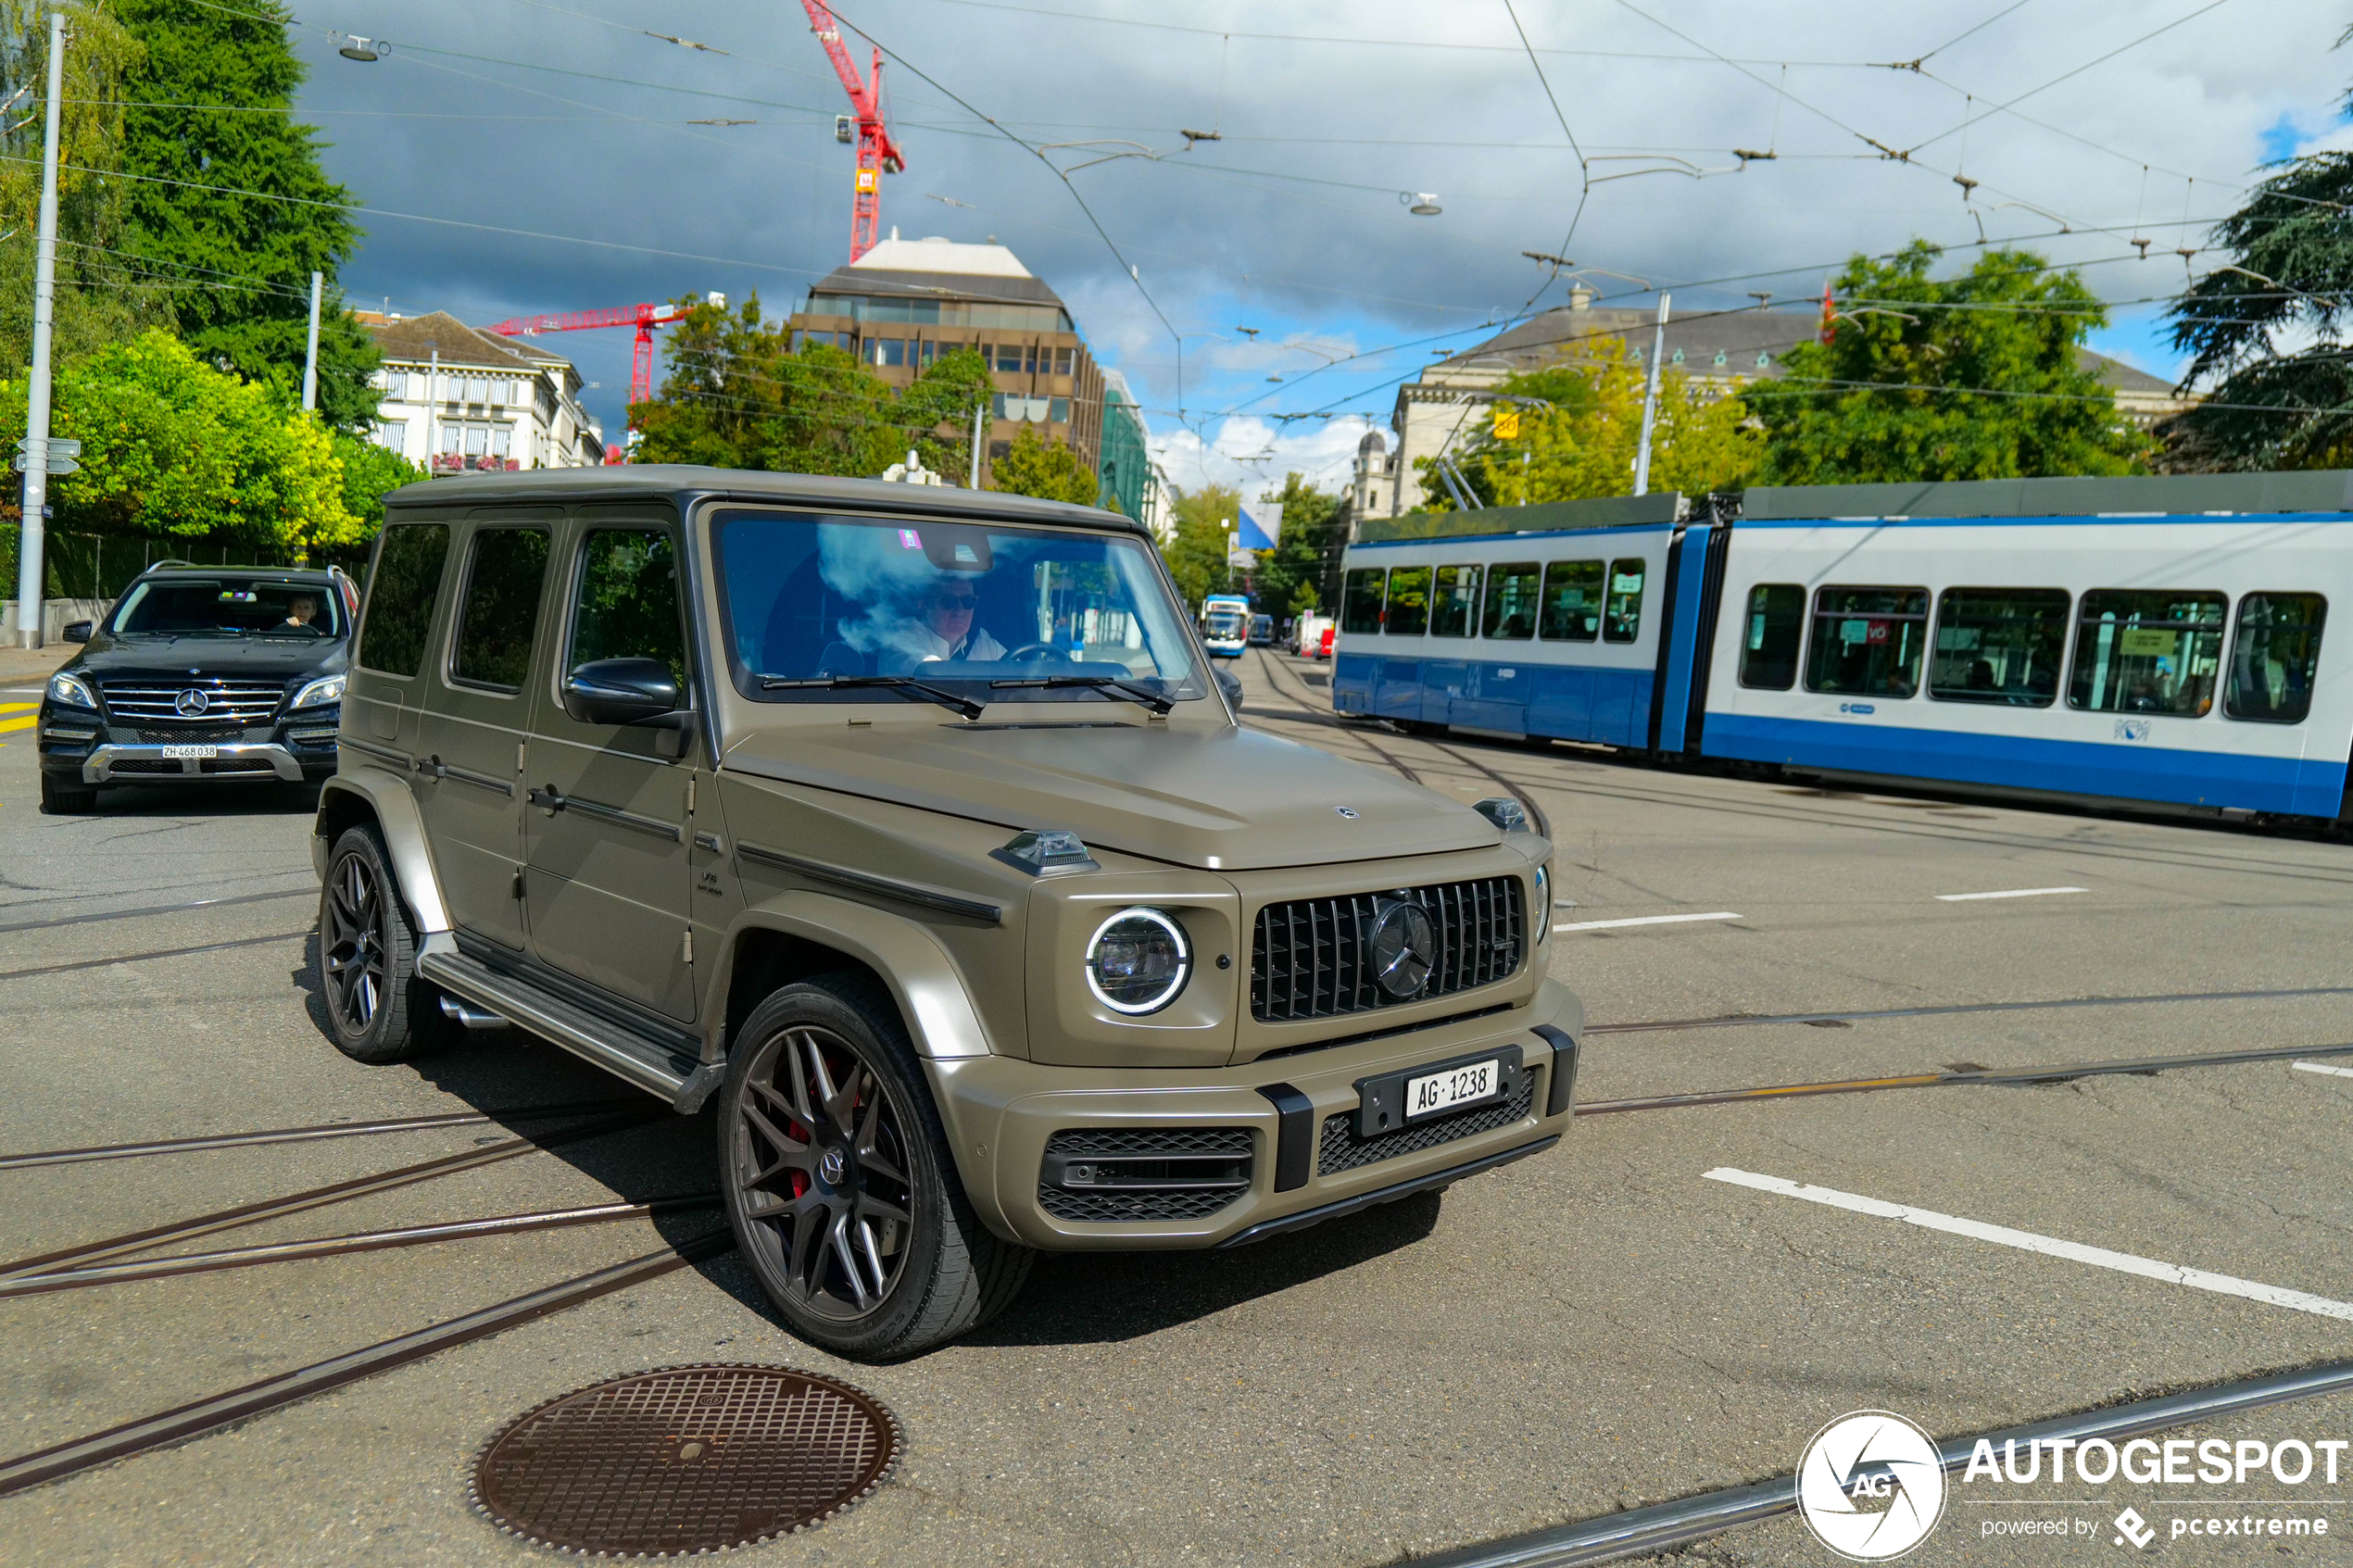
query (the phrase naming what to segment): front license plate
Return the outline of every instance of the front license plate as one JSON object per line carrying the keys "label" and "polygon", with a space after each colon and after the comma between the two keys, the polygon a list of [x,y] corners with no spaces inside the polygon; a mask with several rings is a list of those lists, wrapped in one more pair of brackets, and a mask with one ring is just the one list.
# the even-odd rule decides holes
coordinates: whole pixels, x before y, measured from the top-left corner
{"label": "front license plate", "polygon": [[160,749],[164,759],[213,759],[219,757],[219,746],[215,745],[167,745]]}
{"label": "front license plate", "polygon": [[1503,1063],[1501,1059],[1490,1059],[1405,1081],[1405,1115],[1408,1123],[1500,1096]]}

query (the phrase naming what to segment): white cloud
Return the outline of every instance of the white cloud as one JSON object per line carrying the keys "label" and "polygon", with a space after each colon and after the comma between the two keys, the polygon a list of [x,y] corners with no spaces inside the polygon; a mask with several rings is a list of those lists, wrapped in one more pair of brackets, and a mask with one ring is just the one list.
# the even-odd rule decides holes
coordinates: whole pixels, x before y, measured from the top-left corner
{"label": "white cloud", "polygon": [[1276,422],[1245,415],[1224,420],[1207,444],[1190,428],[1160,429],[1151,435],[1151,451],[1172,483],[1185,491],[1214,484],[1231,484],[1248,497],[1279,491],[1287,473],[1297,470],[1308,483],[1334,491],[1347,483],[1358,445],[1372,424],[1360,416],[1338,416],[1327,420]]}

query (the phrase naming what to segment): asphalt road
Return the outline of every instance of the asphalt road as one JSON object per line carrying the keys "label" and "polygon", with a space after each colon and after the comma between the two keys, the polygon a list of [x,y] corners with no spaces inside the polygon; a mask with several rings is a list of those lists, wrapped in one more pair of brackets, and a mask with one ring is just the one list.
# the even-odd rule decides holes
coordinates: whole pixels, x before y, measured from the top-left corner
{"label": "asphalt road", "polygon": [[[1554,1152],[1411,1201],[1234,1255],[1046,1260],[1008,1315],[970,1340],[894,1367],[842,1365],[780,1331],[726,1256],[206,1436],[0,1499],[0,1556],[63,1563],[528,1563],[547,1555],[500,1537],[466,1502],[472,1455],[514,1413],[585,1383],[653,1366],[740,1359],[832,1372],[881,1396],[906,1424],[908,1456],[889,1486],[841,1519],[744,1555],[758,1563],[1385,1563],[1789,1471],[1822,1424],[1857,1407],[1892,1409],[1943,1437],[2352,1354],[2353,1198],[2345,1182],[2353,1081],[2276,1060],[2019,1088],[1966,1085],[1591,1116]],[[1627,767],[1601,753],[1418,737],[1332,721],[1317,668],[1255,652],[1242,661],[1250,722],[1467,798],[1514,791],[1541,810],[1559,847],[1552,971],[1583,993],[1592,1022],[1580,1100],[2267,1047],[2349,1069],[2353,847],[2308,838]],[[365,1069],[337,1055],[318,1025],[305,798],[274,790],[110,796],[98,817],[40,817],[29,735],[0,731],[0,1153],[610,1098],[623,1091],[559,1049],[503,1032],[411,1067]],[[0,1459],[346,1351],[696,1235],[713,1222],[694,1213],[0,1299]],[[0,1173],[0,1259],[22,1256],[482,1147],[510,1135],[499,1120],[420,1131]],[[709,1119],[671,1117],[201,1240],[179,1251],[698,1192],[711,1186]],[[2155,1523],[2219,1499],[2327,1515],[2328,1540],[2155,1539],[2148,1553],[2182,1562],[2336,1557],[2353,1523],[2353,1461],[2338,1486],[1962,1487],[1915,1562],[2056,1563],[2116,1552],[2105,1522],[2128,1502]],[[2353,1399],[2292,1405],[2189,1436],[2353,1438]],[[1777,1565],[1836,1561],[1788,1519],[1693,1548],[1700,1561]],[[2234,1293],[2086,1261],[2087,1247],[2277,1288]],[[2101,1532],[2060,1540],[1984,1527],[2070,1508]],[[1915,1210],[1916,1223],[1824,1200],[1824,1191]],[[94,920],[206,898],[245,901]]]}

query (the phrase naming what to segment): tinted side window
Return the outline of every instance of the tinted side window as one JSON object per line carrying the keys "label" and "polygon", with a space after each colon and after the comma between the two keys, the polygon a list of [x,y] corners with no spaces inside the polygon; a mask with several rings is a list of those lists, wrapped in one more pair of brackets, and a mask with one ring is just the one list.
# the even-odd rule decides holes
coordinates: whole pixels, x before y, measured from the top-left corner
{"label": "tinted side window", "polygon": [[587,535],[571,634],[569,666],[611,658],[648,658],[664,661],[683,689],[687,684],[675,555],[671,536],[665,530],[599,529]]}
{"label": "tinted side window", "polygon": [[1639,634],[1646,562],[1640,558],[1628,558],[1613,561],[1604,622],[1604,641],[1623,643],[1634,642]]}
{"label": "tinted side window", "polygon": [[366,602],[359,660],[364,668],[399,676],[416,676],[423,665],[427,633],[445,566],[449,531],[445,524],[398,524],[384,529]]}
{"label": "tinted side window", "polygon": [[1372,633],[1380,631],[1386,574],[1384,569],[1353,569],[1346,572],[1343,588],[1341,630],[1351,633]]}
{"label": "tinted side window", "polygon": [[1470,637],[1477,632],[1481,568],[1475,566],[1443,566],[1437,570],[1430,634],[1450,637]]}
{"label": "tinted side window", "polygon": [[1385,624],[1387,634],[1403,636],[1421,636],[1427,631],[1431,569],[1426,566],[1395,568],[1390,571]]}
{"label": "tinted side window", "polygon": [[1907,698],[1917,694],[1927,621],[1928,596],[1926,588],[1826,587],[1818,590],[1806,683],[1811,692]]}
{"label": "tinted side window", "polygon": [[475,534],[452,663],[452,679],[512,693],[520,691],[528,671],[549,546],[549,533],[537,528],[500,528],[482,530]]}
{"label": "tinted side window", "polygon": [[2286,723],[2301,722],[2309,713],[2326,607],[2322,596],[2309,594],[2249,594],[2242,599],[2225,701],[2225,714],[2234,719]]}
{"label": "tinted side window", "polygon": [[2057,700],[2070,596],[2059,589],[1949,588],[1939,595],[1934,651],[1931,668],[1931,696],[1936,699],[2045,707]]}
{"label": "tinted side window", "polygon": [[1492,639],[1527,639],[1534,635],[1537,608],[1541,594],[1541,570],[1536,563],[1499,564],[1489,569],[1484,614],[1484,636]]}
{"label": "tinted side window", "polygon": [[1751,590],[1738,676],[1742,685],[1759,689],[1786,690],[1794,685],[1804,623],[1805,591],[1797,584],[1760,584]]}
{"label": "tinted side window", "polygon": [[2226,599],[2222,594],[2188,591],[2088,591],[2081,602],[2070,707],[2095,710],[2198,717],[2210,710],[2220,667]]}
{"label": "tinted side window", "polygon": [[1539,631],[1541,638],[1551,640],[1593,641],[1598,636],[1602,615],[1604,564],[1600,560],[1552,562],[1544,570]]}

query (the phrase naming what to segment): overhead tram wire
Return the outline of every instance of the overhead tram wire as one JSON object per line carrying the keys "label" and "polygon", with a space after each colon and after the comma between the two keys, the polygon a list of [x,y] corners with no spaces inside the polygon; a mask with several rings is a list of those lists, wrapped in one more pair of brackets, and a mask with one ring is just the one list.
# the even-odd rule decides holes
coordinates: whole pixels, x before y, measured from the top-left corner
{"label": "overhead tram wire", "polygon": [[[1590,163],[1582,150],[1519,19],[1512,0],[1503,0],[1503,4],[1580,169],[1580,192],[1567,232],[1554,255],[1566,257],[1590,197],[1592,182]],[[1561,265],[1555,260],[1549,282],[1557,278]]]}
{"label": "overhead tram wire", "polygon": [[1895,62],[1889,69],[1919,70],[1926,60],[1952,47],[2022,8],[2032,0],[2016,0],[2011,4],[1908,62]]}

